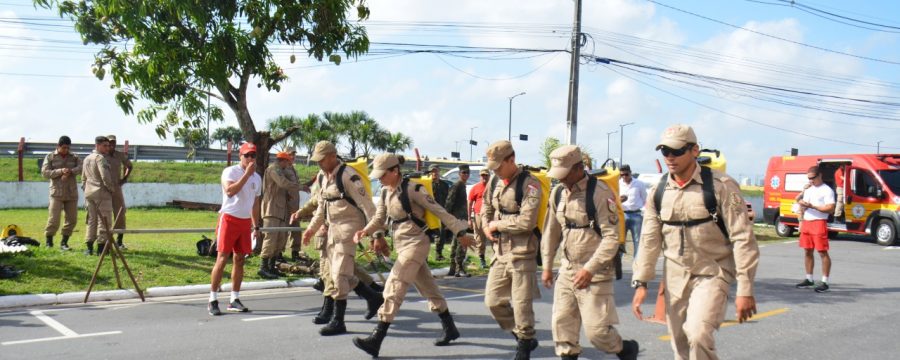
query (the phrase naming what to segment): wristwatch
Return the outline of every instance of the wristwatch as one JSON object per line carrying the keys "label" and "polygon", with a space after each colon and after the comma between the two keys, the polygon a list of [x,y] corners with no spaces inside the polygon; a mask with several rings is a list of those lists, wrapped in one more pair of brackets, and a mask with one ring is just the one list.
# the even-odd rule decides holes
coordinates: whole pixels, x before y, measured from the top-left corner
{"label": "wristwatch", "polygon": [[642,281],[637,280],[633,280],[631,283],[631,287],[635,289],[642,287],[646,288],[647,287],[647,283]]}

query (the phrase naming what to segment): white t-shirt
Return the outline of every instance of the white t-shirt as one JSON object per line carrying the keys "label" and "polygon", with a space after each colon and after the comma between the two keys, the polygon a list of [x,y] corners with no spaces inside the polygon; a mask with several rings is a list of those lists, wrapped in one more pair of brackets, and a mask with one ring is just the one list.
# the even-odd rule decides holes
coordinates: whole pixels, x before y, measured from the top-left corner
{"label": "white t-shirt", "polygon": [[230,197],[226,194],[224,185],[228,182],[238,182],[245,173],[244,169],[239,164],[224,169],[221,178],[221,182],[223,186],[223,197],[220,213],[227,214],[238,218],[247,219],[251,218],[255,198],[261,196],[262,182],[261,177],[256,172],[250,177],[238,193]]}
{"label": "white t-shirt", "polygon": [[624,180],[619,179],[619,189],[620,195],[624,195],[628,197],[622,204],[623,210],[628,211],[640,210],[645,205],[646,201],[647,192],[645,184],[636,178],[632,178],[631,184],[626,184]]}
{"label": "white t-shirt", "polygon": [[[802,199],[816,207],[820,207],[827,204],[835,204],[835,193],[829,186],[823,183],[819,186],[812,186],[804,191]],[[828,220],[829,213],[825,213],[812,208],[808,208],[804,211],[803,220]]]}

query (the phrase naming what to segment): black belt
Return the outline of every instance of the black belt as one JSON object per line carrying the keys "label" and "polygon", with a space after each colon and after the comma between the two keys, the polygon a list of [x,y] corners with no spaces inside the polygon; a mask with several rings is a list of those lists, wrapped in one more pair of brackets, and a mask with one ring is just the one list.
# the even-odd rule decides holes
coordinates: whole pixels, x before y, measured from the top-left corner
{"label": "black belt", "polygon": [[679,226],[683,228],[680,234],[680,247],[678,252],[679,256],[683,256],[684,252],[684,248],[685,238],[684,228],[691,227],[712,221],[716,221],[714,217],[710,216],[710,217],[703,219],[699,219],[684,221],[670,221],[660,220],[664,225]]}
{"label": "black belt", "polygon": [[391,221],[395,224],[400,224],[404,223],[408,221],[413,221],[414,224],[421,228],[425,228],[427,226],[426,222],[419,219],[413,217],[407,216],[407,217],[396,219],[391,218]]}
{"label": "black belt", "polygon": [[593,227],[593,224],[590,223],[585,225],[579,225],[571,223],[565,223],[564,227],[565,226],[568,229],[582,229],[589,228]]}
{"label": "black belt", "polygon": [[640,210],[624,210],[624,213],[628,214],[632,214],[639,213],[642,211]]}

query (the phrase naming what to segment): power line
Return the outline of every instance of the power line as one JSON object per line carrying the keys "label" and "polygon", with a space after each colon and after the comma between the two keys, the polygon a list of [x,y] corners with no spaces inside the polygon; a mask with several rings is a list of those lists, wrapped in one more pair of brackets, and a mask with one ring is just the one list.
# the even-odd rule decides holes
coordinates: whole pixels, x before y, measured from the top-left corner
{"label": "power line", "polygon": [[754,0],[747,0],[745,1],[770,5],[787,7],[799,10],[824,19],[843,24],[859,28],[875,31],[893,33],[900,33],[900,27],[877,23],[858,19],[838,14],[802,4],[794,0],[775,0],[781,3],[774,3],[766,1]]}
{"label": "power line", "polygon": [[650,2],[666,8],[723,25],[753,33],[759,35],[787,42],[806,47],[822,51],[856,58],[871,61],[895,65],[900,65],[900,62],[863,56],[826,48],[819,46],[804,43],[750,29],[722,21],[669,5],[661,3],[655,0],[646,0]]}

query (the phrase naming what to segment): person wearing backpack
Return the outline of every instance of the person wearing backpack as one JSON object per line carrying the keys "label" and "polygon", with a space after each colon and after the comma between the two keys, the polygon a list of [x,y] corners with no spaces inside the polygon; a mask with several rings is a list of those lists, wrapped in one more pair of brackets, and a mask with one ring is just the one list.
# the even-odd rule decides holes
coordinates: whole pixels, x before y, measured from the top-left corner
{"label": "person wearing backpack", "polygon": [[326,287],[324,308],[333,301],[333,312],[331,320],[319,330],[321,335],[329,336],[347,333],[344,321],[348,295],[351,290],[357,291],[367,302],[366,320],[371,318],[384,301],[382,295],[360,282],[354,274],[356,251],[357,246],[353,239],[354,234],[366,225],[366,221],[375,216],[375,207],[365,188],[360,175],[352,168],[338,158],[335,145],[328,141],[320,141],[315,145],[311,160],[318,162],[320,170],[317,176],[319,183],[318,206],[308,227],[303,236],[303,245],[308,245],[310,240],[327,221],[327,240],[321,259],[323,269],[328,268],[334,287]]}
{"label": "person wearing backpack", "polygon": [[[633,340],[623,340],[613,325],[618,324],[614,293],[615,268],[614,261],[619,248],[618,236],[618,208],[612,188],[585,172],[580,149],[573,145],[565,145],[553,151],[550,155],[551,167],[547,175],[561,181],[552,192],[554,200],[550,202],[550,211],[546,219],[541,243],[543,260],[542,282],[547,289],[554,289],[553,302],[552,330],[556,354],[563,359],[576,360],[582,351],[579,341],[582,322],[588,339],[598,350],[616,354],[621,359],[636,359],[639,350],[638,343]],[[559,274],[554,288],[553,262],[561,246],[562,247]]]}
{"label": "person wearing backpack", "polygon": [[486,167],[494,172],[484,196],[481,215],[486,236],[491,240],[494,256],[491,262],[485,292],[485,303],[495,320],[503,330],[512,332],[517,341],[516,359],[523,360],[530,359],[530,353],[539,345],[535,337],[533,304],[534,298],[540,298],[536,275],[537,265],[536,257],[539,251],[537,224],[542,193],[540,182],[527,171],[516,165],[514,149],[509,141],[497,141],[488,148]]}
{"label": "person wearing backpack", "polygon": [[717,359],[714,334],[724,320],[731,285],[737,281],[737,292],[735,300],[736,318],[741,324],[751,318],[756,312],[753,284],[759,260],[759,250],[738,183],[726,174],[699,165],[696,160],[700,152],[696,136],[692,128],[686,125],[676,124],[665,130],[657,147],[661,152],[669,172],[650,190],[654,200],[646,203],[640,247],[634,266],[632,285],[635,290],[631,309],[638,320],[643,318],[640,307],[647,295],[646,283],[655,277],[655,268],[660,252],[664,257],[664,277],[667,323],[676,359]]}
{"label": "person wearing backpack", "polygon": [[404,178],[400,167],[404,161],[404,157],[391,154],[381,154],[375,158],[370,178],[380,180],[383,187],[376,213],[366,226],[355,234],[354,239],[357,243],[365,236],[372,236],[372,248],[378,254],[389,254],[390,250],[384,237],[388,220],[392,221],[393,243],[397,253],[397,259],[386,281],[384,293],[385,302],[378,311],[379,321],[370,337],[353,339],[354,345],[376,358],[389,327],[394,320],[405,297],[409,286],[414,284],[418,291],[428,302],[430,311],[438,314],[442,327],[441,336],[434,341],[435,346],[445,346],[460,336],[448,308],[446,300],[441,293],[427,264],[430,245],[426,231],[425,212],[429,211],[438,217],[447,228],[451,230],[463,247],[468,247],[473,238],[467,232],[469,223],[464,219],[460,219],[449,213],[420,185]]}

